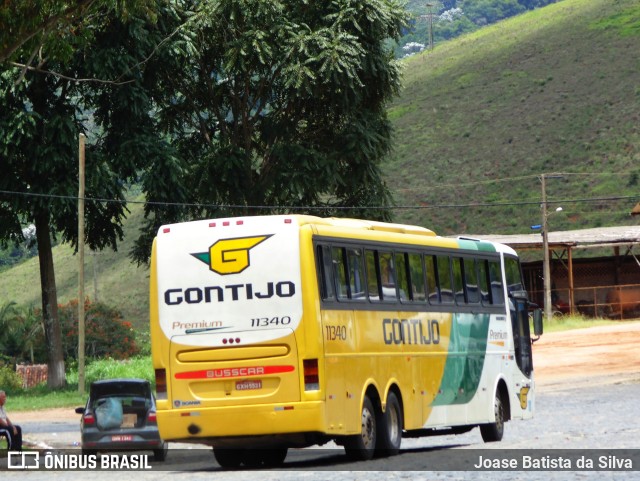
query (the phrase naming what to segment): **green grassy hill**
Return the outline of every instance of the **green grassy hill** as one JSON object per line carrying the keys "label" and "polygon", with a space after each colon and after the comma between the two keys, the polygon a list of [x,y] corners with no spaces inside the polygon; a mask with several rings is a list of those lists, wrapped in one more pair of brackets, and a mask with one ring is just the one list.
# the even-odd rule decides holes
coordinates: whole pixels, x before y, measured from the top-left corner
{"label": "green grassy hill", "polygon": [[[394,210],[394,221],[424,225],[441,234],[521,233],[540,223],[541,186],[538,176],[544,173],[561,172],[573,174],[546,181],[549,201],[561,201],[564,211],[549,218],[553,230],[638,223],[628,213],[640,198],[640,4],[636,0],[567,0],[515,17],[436,47],[433,51],[407,58],[402,95],[389,109],[397,134],[396,149],[384,172],[398,205],[413,207]],[[588,202],[590,198],[636,196],[618,201]]]}
{"label": "green grassy hill", "polygon": [[[128,254],[132,247],[143,219],[142,204],[132,204],[128,207],[131,211],[124,225],[125,240],[119,245],[117,253],[107,249],[95,254],[85,249],[85,296],[94,301],[96,292],[94,287],[97,283],[97,298],[101,301],[120,310],[125,318],[130,321],[139,329],[148,330],[149,314],[148,291],[149,287],[148,270],[146,266],[137,267],[135,263],[131,263]],[[41,307],[41,295],[38,258],[34,257],[0,274],[0,306],[10,301],[15,301],[18,305]],[[65,303],[72,299],[78,299],[78,257],[69,245],[59,245],[53,248],[54,263],[59,303]]]}

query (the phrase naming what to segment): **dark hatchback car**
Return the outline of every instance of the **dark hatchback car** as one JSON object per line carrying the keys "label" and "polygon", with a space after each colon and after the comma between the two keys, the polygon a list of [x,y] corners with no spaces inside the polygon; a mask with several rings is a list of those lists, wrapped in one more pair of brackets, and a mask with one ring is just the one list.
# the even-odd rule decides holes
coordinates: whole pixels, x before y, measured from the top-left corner
{"label": "dark hatchback car", "polygon": [[153,450],[155,461],[165,461],[168,445],[160,438],[156,418],[156,403],[149,381],[141,379],[110,379],[97,381],[91,384],[88,401],[85,407],[76,408],[76,413],[81,414],[81,446],[84,453],[93,453],[100,451]]}

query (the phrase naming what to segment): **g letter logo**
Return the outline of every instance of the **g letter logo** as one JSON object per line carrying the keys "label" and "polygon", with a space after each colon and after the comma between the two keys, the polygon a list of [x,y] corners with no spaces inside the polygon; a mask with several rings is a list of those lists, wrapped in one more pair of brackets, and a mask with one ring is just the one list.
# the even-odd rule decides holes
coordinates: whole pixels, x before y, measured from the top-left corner
{"label": "g letter logo", "polygon": [[221,275],[236,274],[245,270],[250,264],[249,250],[261,243],[273,235],[267,235],[219,240],[210,247],[208,252],[191,254],[197,259],[209,265],[211,270]]}

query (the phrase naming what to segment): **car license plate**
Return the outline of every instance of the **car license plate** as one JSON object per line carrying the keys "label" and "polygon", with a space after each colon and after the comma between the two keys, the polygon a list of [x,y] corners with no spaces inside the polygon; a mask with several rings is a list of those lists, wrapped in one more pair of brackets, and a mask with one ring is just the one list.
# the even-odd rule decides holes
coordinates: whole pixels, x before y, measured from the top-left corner
{"label": "car license plate", "polygon": [[250,381],[242,381],[236,382],[236,390],[242,391],[247,390],[253,390],[262,389],[262,381],[260,380],[254,380]]}
{"label": "car license plate", "polygon": [[111,439],[113,443],[114,442],[124,442],[133,441],[133,435],[112,435]]}

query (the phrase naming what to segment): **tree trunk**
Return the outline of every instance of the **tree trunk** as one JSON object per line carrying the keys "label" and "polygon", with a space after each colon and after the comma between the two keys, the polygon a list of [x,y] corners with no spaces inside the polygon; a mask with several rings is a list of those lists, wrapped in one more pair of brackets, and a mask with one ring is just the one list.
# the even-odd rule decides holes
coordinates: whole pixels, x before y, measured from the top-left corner
{"label": "tree trunk", "polygon": [[47,385],[51,388],[57,388],[64,387],[66,383],[63,351],[62,346],[61,333],[58,316],[58,306],[50,232],[48,211],[35,213],[36,235],[38,246],[42,295],[42,311],[48,358],[48,376]]}

